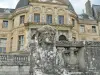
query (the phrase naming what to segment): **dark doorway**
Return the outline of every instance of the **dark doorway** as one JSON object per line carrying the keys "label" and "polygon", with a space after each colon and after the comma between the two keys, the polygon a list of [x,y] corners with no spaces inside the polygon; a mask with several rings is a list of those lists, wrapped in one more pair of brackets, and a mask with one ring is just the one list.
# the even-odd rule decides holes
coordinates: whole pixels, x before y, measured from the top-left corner
{"label": "dark doorway", "polygon": [[68,41],[64,35],[60,35],[59,37],[59,41]]}

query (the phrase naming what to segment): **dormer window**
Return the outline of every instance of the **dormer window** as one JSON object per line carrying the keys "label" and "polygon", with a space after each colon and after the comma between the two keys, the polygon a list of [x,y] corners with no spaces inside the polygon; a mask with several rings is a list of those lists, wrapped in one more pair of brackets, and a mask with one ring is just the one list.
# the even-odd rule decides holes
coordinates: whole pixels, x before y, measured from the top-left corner
{"label": "dormer window", "polygon": [[4,9],[5,14],[6,13],[10,13],[10,9]]}

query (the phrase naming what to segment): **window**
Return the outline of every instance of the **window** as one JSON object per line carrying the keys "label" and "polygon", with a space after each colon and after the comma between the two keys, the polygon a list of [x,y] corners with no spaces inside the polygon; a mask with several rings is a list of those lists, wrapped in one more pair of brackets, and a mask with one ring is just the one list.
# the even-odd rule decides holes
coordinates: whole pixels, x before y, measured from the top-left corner
{"label": "window", "polygon": [[18,43],[19,41],[18,46],[18,50],[19,50],[23,49],[24,45],[24,35],[20,35],[19,38]]}
{"label": "window", "polygon": [[96,26],[92,26],[92,32],[95,33],[96,33]]}
{"label": "window", "polygon": [[13,40],[13,36],[11,39],[11,48],[10,48],[12,52]]}
{"label": "window", "polygon": [[13,18],[12,29],[14,26],[14,20]]}
{"label": "window", "polygon": [[40,14],[34,14],[34,22],[39,23],[40,21]]}
{"label": "window", "polygon": [[21,15],[23,16],[20,16],[20,24],[23,24],[24,23],[25,15]]}
{"label": "window", "polygon": [[80,32],[83,32],[81,33],[85,32],[85,26],[84,25],[80,25]]}
{"label": "window", "polygon": [[59,21],[58,19],[59,23],[60,24],[64,24],[64,16],[60,15],[58,17]]}
{"label": "window", "polygon": [[3,28],[8,28],[8,21],[5,21],[4,19],[3,24]]}
{"label": "window", "polygon": [[6,43],[7,39],[5,38],[0,38],[0,52],[6,52]]}
{"label": "window", "polygon": [[52,24],[52,15],[47,15],[47,24]]}
{"label": "window", "polygon": [[76,20],[72,19],[72,25],[75,25],[75,21]]}

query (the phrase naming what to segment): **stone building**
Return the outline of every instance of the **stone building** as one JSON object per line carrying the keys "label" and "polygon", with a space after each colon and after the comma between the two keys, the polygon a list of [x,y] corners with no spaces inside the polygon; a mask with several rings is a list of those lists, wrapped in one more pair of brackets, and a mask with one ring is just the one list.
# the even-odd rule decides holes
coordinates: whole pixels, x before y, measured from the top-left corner
{"label": "stone building", "polygon": [[80,15],[77,14],[74,9],[72,5],[69,0],[20,0],[17,5],[15,9],[4,8],[0,8],[0,52],[13,52],[26,51],[28,44],[31,40],[31,39],[34,40],[35,35],[38,28],[42,27],[44,25],[48,25],[52,26],[56,28],[56,40],[62,41],[66,40],[67,41],[83,41],[87,40],[92,41],[99,41],[100,39],[100,27],[98,15],[99,15],[99,5],[93,5],[93,7],[91,7],[91,4],[89,0],[87,1],[86,6],[86,13],[84,13]]}

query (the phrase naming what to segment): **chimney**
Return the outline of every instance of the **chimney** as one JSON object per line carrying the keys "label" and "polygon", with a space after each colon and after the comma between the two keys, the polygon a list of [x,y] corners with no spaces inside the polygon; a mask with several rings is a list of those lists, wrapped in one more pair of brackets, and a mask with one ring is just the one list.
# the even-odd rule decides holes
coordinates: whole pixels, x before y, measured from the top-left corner
{"label": "chimney", "polygon": [[88,0],[85,5],[86,9],[86,13],[87,15],[92,17],[93,15],[91,4],[91,2],[92,1]]}

